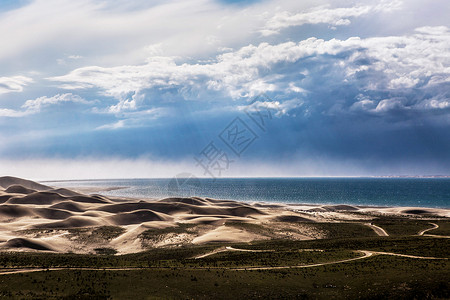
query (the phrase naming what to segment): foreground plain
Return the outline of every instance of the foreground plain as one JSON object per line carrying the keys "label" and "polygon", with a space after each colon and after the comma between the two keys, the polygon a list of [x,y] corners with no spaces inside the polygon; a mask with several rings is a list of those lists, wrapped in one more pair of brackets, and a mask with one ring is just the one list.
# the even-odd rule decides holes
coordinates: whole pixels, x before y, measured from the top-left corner
{"label": "foreground plain", "polygon": [[64,189],[55,189],[29,181],[5,176],[0,181],[0,297],[15,299],[155,299],[159,298],[188,299],[290,298],[307,299],[351,298],[364,299],[450,299],[450,228],[449,211],[444,209],[354,207],[345,205],[331,206],[300,206],[257,204],[197,198],[174,198],[158,200],[113,199],[95,195],[86,195]]}

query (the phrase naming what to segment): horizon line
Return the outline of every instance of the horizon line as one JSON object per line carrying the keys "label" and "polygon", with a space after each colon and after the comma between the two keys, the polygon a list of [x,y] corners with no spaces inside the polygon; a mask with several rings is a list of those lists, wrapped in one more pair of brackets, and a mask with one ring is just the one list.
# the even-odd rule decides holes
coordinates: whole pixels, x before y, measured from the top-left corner
{"label": "horizon line", "polygon": [[[429,179],[450,178],[450,175],[375,175],[371,176],[367,175],[359,176],[352,176],[340,175],[334,176],[330,175],[320,176],[255,176],[242,176],[220,177],[216,178],[206,177],[199,177],[192,174],[195,178],[200,179],[220,180],[223,179],[295,179],[324,178],[374,178],[387,179],[391,178],[406,179],[415,179],[413,178],[422,179]],[[83,181],[92,181],[115,180],[136,180],[159,179],[188,178],[191,177],[180,177],[175,176],[171,177],[141,177],[119,178],[114,178],[76,179],[66,179],[44,180],[37,180],[40,182],[60,182]]]}

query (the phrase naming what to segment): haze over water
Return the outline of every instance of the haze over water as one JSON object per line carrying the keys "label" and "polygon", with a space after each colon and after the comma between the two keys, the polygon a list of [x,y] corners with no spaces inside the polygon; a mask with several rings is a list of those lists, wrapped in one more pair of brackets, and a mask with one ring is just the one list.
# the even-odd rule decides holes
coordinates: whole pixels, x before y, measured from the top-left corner
{"label": "haze over water", "polygon": [[178,196],[194,196],[245,201],[293,203],[365,205],[378,206],[408,206],[450,208],[450,178],[222,178],[215,181],[211,179],[194,179],[186,181],[182,179],[161,178],[163,179],[131,179],[95,180],[45,182],[49,185],[68,187],[124,187],[119,189],[100,193],[104,195],[139,198],[160,198]]}

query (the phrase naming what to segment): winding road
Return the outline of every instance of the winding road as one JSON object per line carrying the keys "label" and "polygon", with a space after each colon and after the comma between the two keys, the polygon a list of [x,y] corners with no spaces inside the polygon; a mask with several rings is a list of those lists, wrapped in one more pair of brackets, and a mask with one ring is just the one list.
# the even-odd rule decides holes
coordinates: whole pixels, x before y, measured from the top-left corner
{"label": "winding road", "polygon": [[[449,260],[449,258],[427,257],[394,253],[389,252],[385,252],[365,250],[353,250],[362,254],[360,257],[328,262],[314,264],[304,265],[276,266],[259,266],[237,267],[182,267],[182,269],[198,270],[199,269],[215,269],[241,271],[250,270],[271,270],[297,268],[309,268],[344,263],[368,258],[377,255],[386,255],[409,258],[415,259],[436,260]],[[62,267],[42,268],[38,267],[34,268],[0,268],[0,275],[46,271],[75,270],[113,271],[145,270],[152,269],[166,269],[181,268],[179,267],[166,267],[156,266],[154,267],[117,268],[101,268],[79,267]],[[261,250],[241,249],[228,246],[194,257],[194,259],[199,259],[220,253],[228,251],[255,252],[273,252],[276,250]],[[418,236],[425,236],[441,238],[450,238],[450,236],[444,236],[425,234],[427,232],[439,228],[438,224],[430,223],[434,227],[425,229],[417,233]],[[374,230],[379,236],[389,236],[387,232],[382,228],[371,223],[364,223],[364,225],[368,226]],[[300,249],[298,250],[311,251],[324,251],[319,249]]]}
{"label": "winding road", "polygon": [[[355,250],[363,255],[355,258],[314,264],[304,265],[274,266],[259,266],[237,267],[162,267],[147,267],[125,268],[111,268],[67,267],[37,268],[27,268],[17,269],[13,268],[7,269],[0,269],[0,275],[4,275],[22,273],[27,273],[43,271],[77,270],[111,271],[147,270],[152,269],[173,269],[173,268],[189,270],[201,270],[214,269],[238,271],[259,270],[272,270],[298,268],[309,268],[344,263],[368,258],[377,255],[388,255],[415,259],[436,260],[448,260],[449,258],[426,257],[393,253],[365,250]],[[275,250],[256,250],[240,249],[229,247],[230,249],[207,254],[211,255],[225,251],[266,252]]]}
{"label": "winding road", "polygon": [[439,228],[439,225],[438,225],[434,223],[429,223],[434,226],[431,228],[426,229],[419,232],[418,235],[421,236],[422,236],[427,232],[431,230],[433,230]]}
{"label": "winding road", "polygon": [[439,228],[439,225],[438,225],[434,223],[429,223],[434,226],[433,227],[428,229],[423,230],[418,233],[419,236],[423,236],[439,238],[450,238],[450,236],[437,235],[429,234],[424,234],[427,232]]}
{"label": "winding road", "polygon": [[389,236],[389,234],[382,228],[371,223],[365,223],[363,224],[369,227],[374,230],[377,235],[380,236]]}

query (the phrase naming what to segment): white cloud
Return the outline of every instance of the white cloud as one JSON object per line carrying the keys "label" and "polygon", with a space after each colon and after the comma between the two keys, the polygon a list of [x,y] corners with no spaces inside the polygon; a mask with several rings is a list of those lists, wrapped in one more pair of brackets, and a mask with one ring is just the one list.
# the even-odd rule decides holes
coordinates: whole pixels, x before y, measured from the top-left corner
{"label": "white cloud", "polygon": [[0,40],[5,41],[0,48],[0,65],[18,68],[10,62],[20,59],[26,67],[51,69],[55,70],[53,64],[57,59],[68,58],[74,60],[83,57],[83,63],[97,63],[110,66],[117,64],[137,64],[153,53],[152,45],[160,45],[160,49],[167,55],[208,55],[215,52],[220,47],[232,47],[250,38],[262,23],[259,16],[260,7],[250,13],[238,7],[230,6],[211,0],[180,0],[158,1],[135,0],[131,2],[123,0],[111,1],[85,0],[74,1],[66,0],[35,0],[20,8],[2,14],[0,21]]}
{"label": "white cloud", "polygon": [[84,99],[77,95],[73,95],[72,93],[66,93],[64,94],[58,94],[52,97],[48,97],[44,96],[33,100],[27,100],[22,107],[23,108],[30,112],[40,112],[41,108],[68,102],[87,104],[91,102]]}
{"label": "white cloud", "polygon": [[442,99],[437,98],[433,98],[431,99],[427,99],[415,105],[414,108],[419,109],[441,110],[450,108],[450,98],[440,98]]}
{"label": "white cloud", "polygon": [[[427,28],[432,34],[424,33],[424,29],[419,29],[420,33],[410,35],[368,38],[364,39],[354,37],[344,40],[332,39],[327,41],[311,37],[298,43],[289,42],[272,45],[265,43],[245,46],[237,50],[218,55],[215,60],[204,63],[178,63],[174,57],[152,57],[144,65],[111,67],[111,68],[92,66],[77,69],[64,76],[50,78],[51,80],[61,82],[61,88],[76,89],[99,88],[104,95],[115,97],[120,102],[110,107],[111,113],[137,109],[143,100],[143,90],[149,89],[160,90],[171,88],[177,89],[179,94],[183,95],[187,88],[199,92],[206,89],[211,91],[222,92],[234,98],[251,97],[262,92],[277,91],[290,90],[294,92],[303,92],[305,88],[301,81],[284,83],[286,76],[304,77],[308,80],[322,80],[315,74],[295,67],[278,69],[279,66],[286,66],[310,59],[309,65],[319,67],[333,67],[333,72],[329,72],[328,76],[336,76],[336,82],[354,82],[366,90],[391,90],[413,88],[420,84],[430,85],[450,81],[450,68],[447,63],[450,59],[450,30],[439,26],[438,30]],[[386,103],[380,106],[379,111],[385,110]],[[359,78],[364,73],[370,76]]]}
{"label": "white cloud", "polygon": [[120,120],[118,121],[113,123],[100,126],[95,129],[97,130],[113,130],[123,128],[125,125],[125,120]]}
{"label": "white cloud", "polygon": [[372,109],[374,105],[374,101],[372,100],[367,99],[363,99],[352,104],[350,108],[351,111],[367,111]]}
{"label": "white cloud", "polygon": [[336,30],[335,26],[348,26],[351,22],[349,18],[357,17],[381,11],[391,11],[400,7],[403,1],[383,1],[376,5],[360,5],[349,7],[344,7],[332,8],[328,5],[315,7],[311,9],[297,13],[293,13],[290,11],[284,11],[278,12],[271,18],[260,32],[265,36],[279,33],[281,29],[308,24],[318,24],[322,23],[332,25]]}
{"label": "white cloud", "polygon": [[413,87],[419,83],[420,79],[418,78],[411,78],[407,76],[402,76],[404,77],[400,77],[392,79],[389,84],[389,87],[393,89],[402,88],[409,88]]}
{"label": "white cloud", "polygon": [[[207,58],[226,48],[238,48],[250,43],[258,44],[262,41],[259,30],[274,33],[287,26],[297,26],[304,23],[317,24],[324,22],[333,26],[348,25],[352,18],[377,19],[381,13],[391,12],[399,7],[399,1],[360,0],[355,3],[347,1],[315,0],[294,1],[290,0],[280,0],[258,1],[247,6],[229,5],[217,0],[179,0],[157,1],[136,0],[132,1],[121,0],[109,1],[87,0],[34,0],[19,8],[3,13],[0,19],[0,40],[5,41],[0,48],[0,65],[5,69],[12,70],[16,68],[36,69],[48,72],[47,76],[53,76],[67,70],[63,61],[72,66],[93,65],[109,66],[134,65],[142,63],[147,56],[160,55]],[[407,13],[416,12],[415,1],[406,1],[402,7]],[[308,29],[308,34],[323,36],[324,28],[319,29]],[[385,27],[390,28],[391,23],[398,23],[400,18],[396,14]],[[428,6],[443,6],[443,0],[438,0]],[[371,23],[365,28],[357,28],[363,32],[371,31]],[[283,36],[278,41],[293,40],[290,36]],[[59,59],[62,64],[58,66],[54,62]],[[416,25],[410,22],[409,29]],[[20,60],[20,65],[13,63]],[[155,55],[155,45],[158,50]]]}
{"label": "white cloud", "polygon": [[[121,119],[115,122],[99,126],[94,130],[115,130],[125,128],[134,128],[148,126],[155,120],[163,116],[167,115],[169,109],[161,108],[152,108],[154,109],[149,109],[137,111],[128,111],[122,112],[117,114]],[[108,110],[107,113],[111,113]]]}
{"label": "white cloud", "polygon": [[360,40],[352,38],[345,41],[332,40],[327,41],[311,38],[297,43],[289,42],[276,45],[270,45],[266,43],[262,43],[257,46],[251,45],[242,48],[236,51],[219,55],[214,62],[202,64],[177,64],[174,58],[168,57],[154,57],[144,65],[106,68],[94,66],[77,69],[64,76],[49,78],[54,81],[62,82],[61,88],[72,89],[83,89],[95,87],[103,90],[105,95],[115,97],[121,101],[111,109],[117,111],[123,107],[127,109],[134,108],[135,101],[126,99],[130,93],[138,93],[145,89],[169,87],[179,88],[185,86],[190,86],[195,89],[203,89],[205,84],[208,89],[216,91],[224,91],[234,98],[245,96],[253,96],[262,92],[276,90],[276,85],[268,81],[278,78],[273,76],[265,77],[260,74],[260,69],[269,69],[278,63],[287,62],[293,62],[310,55],[335,54],[348,48],[359,46]]}
{"label": "white cloud", "polygon": [[289,92],[291,91],[297,93],[306,93],[308,92],[304,89],[297,86],[296,86],[294,82],[290,82],[289,84],[289,88],[286,90]]}
{"label": "white cloud", "polygon": [[14,117],[14,118],[27,116],[28,115],[39,113],[43,108],[58,104],[71,102],[74,103],[88,104],[92,102],[86,100],[77,95],[73,95],[72,93],[67,93],[65,94],[58,94],[52,97],[47,97],[45,96],[37,98],[33,100],[28,100],[20,107],[24,110],[17,110],[4,108],[0,108],[0,117]]}
{"label": "white cloud", "polygon": [[283,101],[256,101],[249,105],[243,106],[238,106],[238,110],[252,113],[256,113],[258,112],[264,114],[266,110],[268,114],[272,114],[272,112],[275,116],[280,117],[284,115],[289,115],[289,111],[300,107],[304,104],[303,100],[295,98],[296,99],[292,99]]}
{"label": "white cloud", "polygon": [[75,60],[83,58],[83,56],[77,55],[69,55],[68,58],[70,59],[74,59]]}
{"label": "white cloud", "polygon": [[14,76],[10,77],[0,77],[0,94],[3,94],[13,92],[22,92],[24,87],[25,86],[34,81],[32,80],[34,79],[24,76]]}
{"label": "white cloud", "polygon": [[27,111],[19,111],[11,109],[0,108],[0,117],[9,117],[13,118],[22,117],[31,114],[31,112]]}
{"label": "white cloud", "polygon": [[375,109],[375,112],[386,112],[392,110],[405,108],[405,106],[403,104],[402,99],[385,99],[380,101]]}

